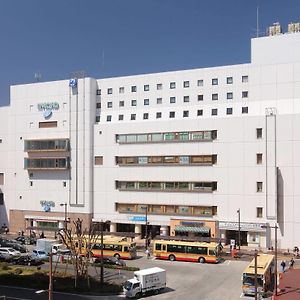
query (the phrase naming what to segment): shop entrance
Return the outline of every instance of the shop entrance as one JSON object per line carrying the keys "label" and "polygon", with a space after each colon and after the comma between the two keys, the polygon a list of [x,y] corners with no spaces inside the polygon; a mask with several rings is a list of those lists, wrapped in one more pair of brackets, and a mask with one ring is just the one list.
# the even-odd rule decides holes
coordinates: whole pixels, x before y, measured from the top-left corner
{"label": "shop entrance", "polygon": [[[226,230],[226,244],[230,244],[230,240],[235,240],[236,246],[238,243],[238,231],[234,230]],[[246,246],[248,245],[247,240],[247,231],[240,231],[241,246]]]}

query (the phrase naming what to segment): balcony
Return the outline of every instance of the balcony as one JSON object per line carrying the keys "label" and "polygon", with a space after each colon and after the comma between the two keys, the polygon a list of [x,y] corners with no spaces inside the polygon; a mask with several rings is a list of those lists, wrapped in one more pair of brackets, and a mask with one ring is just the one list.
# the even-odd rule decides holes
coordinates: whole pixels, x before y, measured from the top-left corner
{"label": "balcony", "polygon": [[70,144],[69,139],[56,139],[52,140],[48,139],[50,140],[25,140],[24,147],[24,151],[27,152],[56,152],[69,151],[70,149]]}
{"label": "balcony", "polygon": [[69,157],[65,157],[63,158],[25,158],[24,161],[24,169],[31,170],[66,170],[70,168],[70,159]]}

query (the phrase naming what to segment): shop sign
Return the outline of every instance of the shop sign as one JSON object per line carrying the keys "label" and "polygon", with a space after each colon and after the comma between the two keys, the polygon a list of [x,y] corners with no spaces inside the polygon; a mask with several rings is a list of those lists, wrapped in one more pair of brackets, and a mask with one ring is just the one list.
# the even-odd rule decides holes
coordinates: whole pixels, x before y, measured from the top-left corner
{"label": "shop sign", "polygon": [[57,102],[46,102],[44,103],[39,103],[37,106],[39,111],[47,111],[58,110],[59,108],[59,103]]}
{"label": "shop sign", "polygon": [[[241,222],[240,225],[241,230],[244,231],[265,231],[265,229],[261,228],[262,225],[266,225],[265,224],[259,223],[251,223]],[[219,221],[219,229],[228,230],[238,230],[239,224],[238,222],[233,222]]]}
{"label": "shop sign", "polygon": [[146,217],[144,216],[134,216],[129,218],[130,221],[141,222],[145,222],[146,221]]}
{"label": "shop sign", "polygon": [[181,225],[186,226],[194,226],[196,227],[203,226],[206,224],[203,222],[199,222],[185,221],[181,221]]}

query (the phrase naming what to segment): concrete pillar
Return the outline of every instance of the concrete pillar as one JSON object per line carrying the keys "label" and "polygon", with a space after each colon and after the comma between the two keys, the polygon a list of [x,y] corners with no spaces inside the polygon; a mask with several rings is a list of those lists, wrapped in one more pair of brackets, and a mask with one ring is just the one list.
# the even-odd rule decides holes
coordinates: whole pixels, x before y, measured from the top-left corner
{"label": "concrete pillar", "polygon": [[135,233],[137,234],[141,234],[141,230],[142,226],[139,224],[135,224]]}
{"label": "concrete pillar", "polygon": [[160,229],[160,235],[163,236],[167,236],[168,234],[168,226],[161,226]]}
{"label": "concrete pillar", "polygon": [[37,221],[35,220],[33,220],[33,227],[37,227]]}
{"label": "concrete pillar", "polygon": [[110,232],[116,232],[117,228],[117,224],[115,223],[110,223]]}

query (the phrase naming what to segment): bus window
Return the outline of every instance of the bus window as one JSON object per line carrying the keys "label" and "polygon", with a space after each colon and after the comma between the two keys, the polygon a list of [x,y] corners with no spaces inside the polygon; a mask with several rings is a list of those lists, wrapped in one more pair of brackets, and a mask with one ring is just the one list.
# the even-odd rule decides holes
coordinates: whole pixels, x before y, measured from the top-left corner
{"label": "bus window", "polygon": [[155,250],[161,250],[161,244],[156,243],[155,248]]}
{"label": "bus window", "polygon": [[120,245],[113,245],[114,250],[117,251],[122,251],[122,246]]}
{"label": "bus window", "polygon": [[128,246],[124,246],[124,250],[122,251],[126,252],[129,252],[129,247]]}
{"label": "bus window", "polygon": [[170,244],[172,245],[167,245],[167,252],[174,252],[181,253],[185,253],[185,249],[187,247],[183,245],[174,245]]}
{"label": "bus window", "polygon": [[166,251],[166,245],[162,245],[162,251]]}
{"label": "bus window", "polygon": [[207,255],[207,247],[197,247],[197,254],[200,254]]}
{"label": "bus window", "polygon": [[209,249],[209,255],[216,255],[216,253],[215,249]]}

